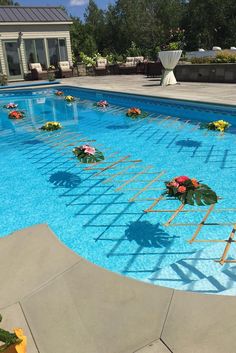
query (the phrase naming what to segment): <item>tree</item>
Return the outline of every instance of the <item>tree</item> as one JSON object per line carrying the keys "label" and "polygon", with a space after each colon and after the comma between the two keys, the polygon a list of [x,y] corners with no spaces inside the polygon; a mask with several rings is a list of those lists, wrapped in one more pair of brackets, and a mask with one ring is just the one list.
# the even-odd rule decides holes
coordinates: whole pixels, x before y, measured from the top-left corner
{"label": "tree", "polygon": [[236,22],[235,18],[236,12],[236,4],[234,0],[190,0],[186,7],[186,11],[183,20],[183,24],[186,30],[187,48],[190,49],[196,49],[200,47],[208,49],[212,48],[212,46],[219,46],[226,47],[234,42],[236,38],[234,27]]}
{"label": "tree", "polygon": [[105,47],[104,42],[105,29],[104,16],[104,11],[100,9],[99,9],[94,0],[89,0],[89,3],[85,11],[85,16],[84,14],[85,22],[85,28],[88,35],[87,41],[90,41],[91,45],[92,43],[92,37],[96,46],[101,50]]}

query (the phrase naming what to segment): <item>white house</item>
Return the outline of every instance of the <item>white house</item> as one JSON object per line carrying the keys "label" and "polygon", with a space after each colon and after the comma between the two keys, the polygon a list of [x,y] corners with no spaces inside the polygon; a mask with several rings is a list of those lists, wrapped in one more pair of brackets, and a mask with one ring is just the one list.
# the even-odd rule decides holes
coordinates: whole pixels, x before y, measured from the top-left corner
{"label": "white house", "polygon": [[24,79],[30,71],[29,66],[30,63],[41,63],[43,69],[47,69],[51,65],[56,65],[60,61],[68,61],[72,62],[72,57],[69,28],[72,21],[64,10],[59,7],[35,7],[13,6],[0,6],[0,72],[7,74],[10,80],[17,80]]}

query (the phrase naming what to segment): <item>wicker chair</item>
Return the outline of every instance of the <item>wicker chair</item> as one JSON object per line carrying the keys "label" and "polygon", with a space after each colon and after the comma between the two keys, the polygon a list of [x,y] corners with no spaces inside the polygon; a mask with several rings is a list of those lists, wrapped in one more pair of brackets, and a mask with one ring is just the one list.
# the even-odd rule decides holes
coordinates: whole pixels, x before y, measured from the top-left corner
{"label": "wicker chair", "polygon": [[96,60],[96,66],[94,67],[94,71],[95,75],[106,75],[107,73],[107,67],[108,63],[106,58],[100,58]]}
{"label": "wicker chair", "polygon": [[65,78],[72,77],[73,75],[73,71],[70,65],[69,61],[61,61],[58,63],[59,73],[59,77],[61,78]]}
{"label": "wicker chair", "polygon": [[48,78],[48,73],[47,71],[43,71],[42,67],[40,63],[30,63],[29,66],[30,67],[32,80],[44,80]]}

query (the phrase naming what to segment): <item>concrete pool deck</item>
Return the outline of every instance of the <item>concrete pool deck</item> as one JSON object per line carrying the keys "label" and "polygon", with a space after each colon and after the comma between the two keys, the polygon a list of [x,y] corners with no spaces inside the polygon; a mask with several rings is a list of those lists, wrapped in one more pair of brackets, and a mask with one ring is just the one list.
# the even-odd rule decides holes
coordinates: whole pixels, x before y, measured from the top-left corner
{"label": "concrete pool deck", "polygon": [[133,280],[113,273],[90,263],[74,253],[60,242],[47,225],[36,225],[0,239],[0,274],[2,284],[0,294],[0,310],[4,319],[0,326],[9,329],[16,326],[22,327],[28,336],[28,353],[174,353],[236,353],[235,333],[236,321],[236,297],[205,295],[178,291]]}
{"label": "concrete pool deck", "polygon": [[182,82],[176,85],[164,87],[160,86],[160,78],[148,78],[142,75],[117,75],[113,76],[84,76],[61,80],[62,84],[74,85],[80,87],[105,90],[117,92],[131,93],[135,94],[148,95],[156,97],[179,99],[222,104],[236,105],[236,84],[205,83]]}

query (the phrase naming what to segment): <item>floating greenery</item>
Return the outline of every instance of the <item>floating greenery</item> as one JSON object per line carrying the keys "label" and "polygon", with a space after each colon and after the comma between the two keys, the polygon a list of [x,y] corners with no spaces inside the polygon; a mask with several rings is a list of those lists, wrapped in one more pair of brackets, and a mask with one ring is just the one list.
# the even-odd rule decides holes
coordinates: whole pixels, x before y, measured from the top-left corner
{"label": "floating greenery", "polygon": [[231,125],[229,122],[223,120],[220,120],[216,121],[210,122],[206,124],[201,124],[201,127],[210,130],[223,132],[227,130]]}
{"label": "floating greenery", "polygon": [[58,130],[62,128],[62,125],[58,122],[48,122],[44,124],[40,129],[46,131],[53,131]]}
{"label": "floating greenery", "polygon": [[138,108],[134,107],[130,108],[129,108],[126,114],[129,117],[133,119],[141,118],[141,119],[146,117],[148,114],[146,112],[142,112],[142,110]]}
{"label": "floating greenery", "polygon": [[180,176],[175,178],[170,181],[165,182],[166,188],[165,195],[179,199],[183,204],[196,205],[200,206],[209,205],[217,203],[218,198],[216,194],[208,185],[200,183],[197,179],[191,179],[186,176]]}
{"label": "floating greenery", "polygon": [[95,148],[91,146],[87,145],[81,145],[83,146],[75,147],[73,150],[74,155],[78,158],[80,162],[85,163],[95,163],[104,160],[104,156],[102,152]]}
{"label": "floating greenery", "polygon": [[12,102],[9,103],[3,106],[3,108],[10,109],[16,109],[18,106],[19,105]]}
{"label": "floating greenery", "polygon": [[25,117],[25,113],[23,111],[19,111],[15,110],[10,112],[9,111],[8,117],[11,119],[17,119],[15,120],[23,119]]}
{"label": "floating greenery", "polygon": [[64,99],[69,103],[75,102],[76,100],[74,96],[68,95],[67,96],[66,95]]}

